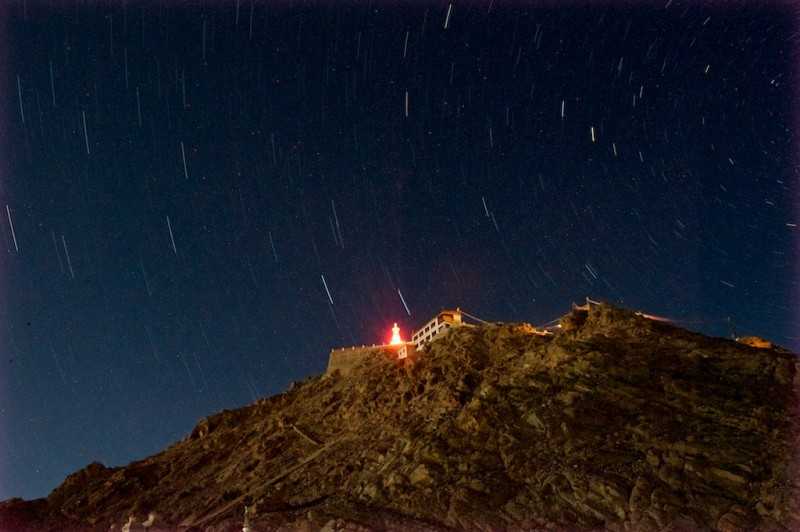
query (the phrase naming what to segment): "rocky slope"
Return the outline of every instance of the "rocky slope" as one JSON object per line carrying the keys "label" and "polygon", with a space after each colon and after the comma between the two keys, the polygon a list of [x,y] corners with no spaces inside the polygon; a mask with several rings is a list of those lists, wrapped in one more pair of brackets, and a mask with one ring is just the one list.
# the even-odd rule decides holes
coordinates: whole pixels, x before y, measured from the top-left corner
{"label": "rocky slope", "polygon": [[222,412],[201,421],[190,436],[152,457],[115,469],[95,463],[71,475],[44,500],[0,502],[0,530],[121,530],[132,523],[130,530],[241,530],[244,507],[250,508],[252,530],[436,530],[597,529],[620,530],[799,530],[794,467],[797,409],[795,356],[777,347],[760,348],[699,335],[603,304],[568,313],[558,334],[543,337],[524,324],[500,324],[452,330],[412,364],[402,364],[382,354],[367,359],[347,378],[334,374],[311,378],[283,393],[239,410]]}

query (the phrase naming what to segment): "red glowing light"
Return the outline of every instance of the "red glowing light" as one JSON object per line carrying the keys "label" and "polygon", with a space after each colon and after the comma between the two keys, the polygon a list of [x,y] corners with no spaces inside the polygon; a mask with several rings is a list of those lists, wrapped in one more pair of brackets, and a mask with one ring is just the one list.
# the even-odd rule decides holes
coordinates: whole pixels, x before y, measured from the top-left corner
{"label": "red glowing light", "polygon": [[400,336],[400,330],[396,322],[392,328],[392,335],[390,343],[390,345],[395,345],[402,344],[403,342]]}

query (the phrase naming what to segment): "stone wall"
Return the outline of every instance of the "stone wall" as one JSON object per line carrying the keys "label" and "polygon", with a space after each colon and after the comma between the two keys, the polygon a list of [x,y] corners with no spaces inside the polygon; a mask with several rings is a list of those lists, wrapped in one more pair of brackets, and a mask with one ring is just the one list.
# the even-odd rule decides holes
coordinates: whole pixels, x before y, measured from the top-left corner
{"label": "stone wall", "polygon": [[346,375],[366,356],[380,356],[384,351],[383,347],[375,346],[373,347],[356,347],[335,349],[330,352],[328,367],[325,373],[330,373],[338,369],[342,375]]}
{"label": "stone wall", "polygon": [[[355,366],[365,357],[372,356],[384,356],[403,363],[411,363],[415,360],[418,353],[413,343],[408,342],[403,344],[395,345],[388,344],[334,349],[330,352],[328,365],[326,373],[330,373],[338,369],[342,375],[346,375],[350,373]],[[399,353],[404,345],[406,348],[406,358],[400,359]]]}

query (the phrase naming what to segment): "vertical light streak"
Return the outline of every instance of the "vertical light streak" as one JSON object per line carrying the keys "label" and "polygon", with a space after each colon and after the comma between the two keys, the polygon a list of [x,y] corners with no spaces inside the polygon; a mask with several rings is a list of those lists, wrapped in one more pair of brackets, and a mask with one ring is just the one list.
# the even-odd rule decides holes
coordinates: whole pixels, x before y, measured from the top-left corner
{"label": "vertical light streak", "polygon": [[85,146],[87,154],[88,155],[90,155],[90,148],[88,138],[87,126],[86,121],[85,111],[82,111],[82,115],[83,127],[85,139]]}
{"label": "vertical light streak", "polygon": [[70,270],[70,275],[73,280],[75,279],[74,271],[72,266],[71,259],[65,239],[64,235],[61,236],[62,243],[67,261],[69,272]]}
{"label": "vertical light streak", "polygon": [[451,2],[448,7],[448,9],[443,29],[447,30],[453,6]]}
{"label": "vertical light streak", "polygon": [[411,315],[410,311],[402,294],[402,293],[398,287],[397,292],[398,290],[398,294],[408,315],[411,316]]}
{"label": "vertical light streak", "polygon": [[19,107],[22,123],[25,124],[25,118],[22,99],[21,85],[21,81],[19,75],[17,75],[17,85],[18,91]]}
{"label": "vertical light streak", "polygon": [[167,226],[168,224],[168,229],[171,241],[171,245],[175,255],[177,256],[177,251],[170,219],[169,216],[166,216]]}
{"label": "vertical light streak", "polygon": [[321,277],[323,284],[331,305],[333,305],[333,302],[332,297],[325,279],[323,274]]}
{"label": "vertical light streak", "polygon": [[187,165],[185,152],[184,143],[182,140],[180,144],[181,146],[181,152],[182,156],[183,164],[185,179],[188,180],[188,169]]}
{"label": "vertical light streak", "polygon": [[12,219],[9,206],[7,204],[6,207],[9,223],[12,236],[16,252],[19,253],[19,248]]}

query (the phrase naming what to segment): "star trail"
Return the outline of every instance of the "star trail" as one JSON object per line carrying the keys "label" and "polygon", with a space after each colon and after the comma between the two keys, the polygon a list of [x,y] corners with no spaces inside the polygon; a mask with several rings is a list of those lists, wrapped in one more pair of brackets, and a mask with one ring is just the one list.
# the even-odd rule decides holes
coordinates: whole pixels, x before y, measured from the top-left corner
{"label": "star trail", "polygon": [[800,197],[792,132],[797,35],[795,15],[780,4],[734,8],[673,1],[632,6],[482,2],[270,2],[240,0],[224,2],[11,2],[1,9],[3,96],[0,112],[0,227],[4,248],[0,250],[0,497],[43,497],[71,472],[95,460],[115,466],[146,456],[185,436],[201,417],[285,390],[291,382],[323,371],[331,347],[379,343],[396,321],[406,336],[441,308],[459,306],[487,320],[547,323],[587,296],[671,319],[687,327],[717,336],[754,334],[799,351]]}

